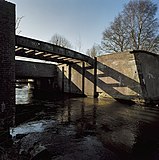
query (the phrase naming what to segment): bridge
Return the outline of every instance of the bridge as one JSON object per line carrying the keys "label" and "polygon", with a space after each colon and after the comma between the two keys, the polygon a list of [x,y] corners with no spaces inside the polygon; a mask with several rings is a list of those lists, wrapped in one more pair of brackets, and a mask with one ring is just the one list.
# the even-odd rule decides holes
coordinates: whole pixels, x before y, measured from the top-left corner
{"label": "bridge", "polygon": [[[94,76],[92,76],[91,82],[92,80],[93,84],[89,86],[93,86],[94,90],[91,89],[91,91],[85,90],[85,74],[86,70],[94,70],[93,73],[97,72],[96,71],[96,59],[92,59],[92,58],[88,56],[75,51],[45,42],[25,37],[20,36],[16,36],[15,39],[15,56],[18,56],[27,58],[31,58],[39,60],[47,61],[52,62],[57,62],[53,65],[54,64],[37,64],[39,63],[28,62],[16,61],[15,74],[16,78],[20,78],[18,77],[25,78],[33,78],[37,83],[42,85],[43,81],[45,83],[45,89],[47,90],[51,88],[54,90],[52,86],[52,84],[57,84],[57,81],[61,92],[64,92],[78,94],[95,96],[96,94],[96,80]],[[76,70],[76,66],[80,66],[80,74]],[[55,71],[54,71],[54,75],[53,75],[52,71],[56,69],[56,74]],[[53,83],[49,83],[50,80]],[[42,88],[39,85],[38,88]],[[74,72],[76,72],[77,73],[71,74]],[[78,85],[77,82],[77,78],[78,80]],[[53,85],[53,86],[57,86],[58,85]],[[48,86],[46,86],[47,82]],[[88,68],[85,67],[87,66]]]}
{"label": "bridge", "polygon": [[94,65],[94,60],[88,56],[85,55],[75,51],[52,44],[45,42],[33,39],[20,36],[16,36],[15,41],[15,55],[18,56],[37,59],[43,60],[60,63],[61,64],[71,64],[81,62],[81,61],[86,62],[92,65]]}
{"label": "bridge", "polygon": [[[96,59],[92,59],[92,58],[88,56],[75,51],[45,42],[25,37],[20,36],[16,36],[15,39],[15,56],[17,56],[36,59],[41,60],[53,62],[55,62],[58,67],[54,66],[56,69],[58,73],[52,77],[52,79],[48,78],[51,74],[48,73],[44,80],[43,72],[44,73],[45,71],[45,75],[50,70],[46,64],[37,67],[34,62],[34,68],[38,68],[43,66],[43,69],[36,70],[37,72],[32,73],[34,70],[29,64],[32,64],[28,62],[27,67],[25,67],[27,62],[21,62],[21,65],[16,65],[16,77],[20,77],[19,72],[24,75],[30,77],[27,72],[28,72],[29,69],[29,74],[33,73],[32,74],[32,78],[36,79],[37,84],[42,84],[42,80],[45,84],[45,89],[47,90],[51,88],[52,84],[57,84],[58,81],[58,85],[60,87],[61,92],[65,92],[70,93],[86,95],[96,96],[96,80],[95,76],[92,76],[91,83],[93,82],[94,83],[88,86],[93,87],[94,90],[85,90],[85,80],[86,65],[88,68],[88,70],[95,70],[92,72],[96,75],[97,70],[96,67]],[[80,66],[80,73],[72,74],[73,70],[73,67],[76,68],[76,66]],[[34,76],[38,74],[39,78]],[[49,81],[53,81],[50,84]],[[39,89],[42,86],[38,86]],[[77,82],[77,78],[78,80],[78,85]],[[48,84],[46,87],[46,83]],[[57,86],[57,85],[53,85],[53,86]],[[17,61],[16,64],[18,63]],[[74,71],[75,73],[75,68]],[[89,83],[88,81],[87,84]]]}
{"label": "bridge", "polygon": [[[85,66],[88,66],[92,71],[96,65],[96,61],[89,57],[78,52],[48,43],[33,39],[15,35],[15,5],[11,3],[1,0],[0,3],[0,65],[0,123],[0,140],[2,144],[7,139],[9,139],[9,127],[14,124],[15,102],[15,77],[27,77],[37,78],[41,81],[45,83],[49,77],[54,83],[55,78],[51,76],[55,75],[58,79],[60,83],[59,86],[63,92],[72,92],[77,93],[84,94],[85,80],[84,81],[85,71]],[[55,65],[39,64],[34,64],[30,62],[25,62],[15,61],[15,56],[18,56],[43,60],[46,61],[56,62],[56,67]],[[72,72],[76,72],[73,69],[76,65],[81,67],[80,74],[74,74],[74,78],[72,75]],[[73,79],[78,79],[79,86],[73,83]],[[32,67],[36,68],[35,70],[29,71]],[[50,87],[49,85],[53,86],[52,83],[48,83],[48,88]],[[58,78],[56,74],[58,70]],[[92,81],[96,82],[94,78]],[[42,70],[37,70],[40,68]],[[25,67],[29,66],[30,68]],[[52,68],[50,67],[55,66]],[[38,73],[35,72],[38,71]]]}
{"label": "bridge", "polygon": [[[45,84],[46,89],[49,88],[53,89],[57,85],[52,85],[56,82],[61,92],[73,93],[78,94],[97,97],[107,97],[116,99],[150,102],[159,102],[159,87],[159,77],[158,71],[159,65],[159,56],[155,54],[143,51],[130,51],[122,53],[117,53],[108,55],[104,55],[93,59],[87,56],[72,50],[64,48],[45,42],[33,39],[15,35],[15,5],[11,3],[1,0],[0,3],[0,140],[1,144],[6,145],[6,140],[8,143],[10,138],[9,129],[14,123],[15,105],[15,78],[18,77],[22,78],[26,77],[35,79]],[[30,62],[15,61],[15,56],[18,56],[43,60],[54,62],[57,64],[41,64]]]}

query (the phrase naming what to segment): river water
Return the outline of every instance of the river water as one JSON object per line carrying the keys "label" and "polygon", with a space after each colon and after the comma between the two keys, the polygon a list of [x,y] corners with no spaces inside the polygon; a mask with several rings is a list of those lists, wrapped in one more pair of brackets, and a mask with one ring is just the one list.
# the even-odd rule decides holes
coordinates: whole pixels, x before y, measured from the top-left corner
{"label": "river water", "polygon": [[72,98],[56,100],[54,99],[35,99],[30,89],[26,85],[21,88],[16,88],[16,104],[24,104],[25,109],[29,110],[30,106],[40,108],[42,108],[32,115],[34,116],[28,118],[17,126],[11,129],[11,133],[14,138],[18,134],[25,136],[21,139],[21,150],[28,152],[31,147],[36,143],[46,147],[52,159],[63,160],[75,160],[73,159],[82,160],[108,160],[124,159],[141,160],[159,160],[159,108],[156,106],[146,106],[123,104],[116,101],[103,99],[83,98]]}

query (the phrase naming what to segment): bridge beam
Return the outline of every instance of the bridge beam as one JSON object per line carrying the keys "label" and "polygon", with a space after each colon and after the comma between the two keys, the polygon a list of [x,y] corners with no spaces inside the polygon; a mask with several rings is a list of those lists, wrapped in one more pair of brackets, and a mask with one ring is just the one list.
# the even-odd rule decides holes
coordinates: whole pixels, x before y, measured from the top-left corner
{"label": "bridge beam", "polygon": [[[71,61],[72,64],[74,62],[74,60],[79,61],[84,61],[88,63],[93,66],[94,64],[94,63],[93,59],[88,56],[82,54],[78,52],[65,48],[48,43],[33,39],[20,36],[16,36],[15,42],[17,47],[18,47],[16,50],[16,55],[19,56],[33,58],[41,59],[50,61],[66,63],[69,63],[68,58],[72,59],[73,61],[73,62]],[[37,53],[32,54],[31,55],[29,51],[25,51],[25,49],[29,49],[30,51],[34,51]],[[59,56],[59,58],[55,58],[55,56]],[[40,51],[40,55],[39,53]]]}
{"label": "bridge beam", "polygon": [[14,108],[15,102],[15,90],[14,86],[15,76],[15,52],[14,54],[15,46],[15,5],[11,3],[4,1],[0,1],[0,146],[10,144],[11,140],[9,132],[9,127],[13,125]]}

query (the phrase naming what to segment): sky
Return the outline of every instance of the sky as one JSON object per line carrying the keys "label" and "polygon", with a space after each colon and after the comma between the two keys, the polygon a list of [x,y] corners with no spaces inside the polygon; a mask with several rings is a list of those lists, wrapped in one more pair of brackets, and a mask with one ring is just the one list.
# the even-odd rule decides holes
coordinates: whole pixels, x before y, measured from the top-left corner
{"label": "sky", "polygon": [[[109,27],[110,23],[115,19],[113,18],[119,14],[123,9],[123,5],[129,2],[129,0],[6,0],[15,4],[16,4],[16,17],[24,16],[21,21],[19,29],[21,31],[20,35],[48,42],[55,33],[59,34],[63,36],[68,40],[69,40],[73,47],[73,49],[81,52],[86,54],[87,49],[89,49],[95,44],[100,44],[102,39],[102,34],[105,28]],[[151,0],[158,5],[159,10],[159,0]],[[159,19],[159,12],[158,10],[157,15]]]}

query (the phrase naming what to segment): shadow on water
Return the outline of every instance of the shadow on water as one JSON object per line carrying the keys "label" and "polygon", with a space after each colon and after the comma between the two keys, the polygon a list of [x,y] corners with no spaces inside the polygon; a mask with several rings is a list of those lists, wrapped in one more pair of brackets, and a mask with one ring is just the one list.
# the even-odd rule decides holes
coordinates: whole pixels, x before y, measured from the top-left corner
{"label": "shadow on water", "polygon": [[134,159],[140,160],[138,159],[152,160],[156,159],[155,160],[159,159],[159,121],[157,122],[153,122],[152,124],[148,124],[140,125],[138,129],[140,131],[137,137],[136,138],[136,142],[133,148],[133,155]]}
{"label": "shadow on water", "polygon": [[[22,122],[18,122],[20,125],[12,129],[12,135],[20,138],[20,148],[28,152],[34,143],[39,143],[47,148],[53,159],[96,159],[94,160],[101,159],[110,159],[114,160],[118,159],[125,160],[129,159],[132,160],[157,160],[159,157],[159,108],[155,107],[124,104],[118,102],[105,99],[77,98],[68,98],[58,100],[52,99],[35,99],[32,96],[32,101],[35,104],[17,105],[17,115],[21,117]],[[25,100],[24,97],[19,101]]]}

